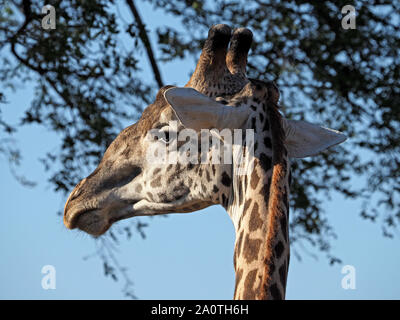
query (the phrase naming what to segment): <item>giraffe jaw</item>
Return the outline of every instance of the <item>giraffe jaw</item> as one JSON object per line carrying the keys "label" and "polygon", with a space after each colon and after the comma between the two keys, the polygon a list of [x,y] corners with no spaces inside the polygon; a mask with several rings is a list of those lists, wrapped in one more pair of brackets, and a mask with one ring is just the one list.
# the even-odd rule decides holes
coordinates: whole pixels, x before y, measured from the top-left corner
{"label": "giraffe jaw", "polygon": [[191,200],[186,197],[167,203],[151,202],[147,200],[142,200],[138,202],[134,205],[135,216],[145,216],[158,215],[172,213],[186,213],[196,211],[204,208],[214,204],[214,203],[202,201],[195,200]]}

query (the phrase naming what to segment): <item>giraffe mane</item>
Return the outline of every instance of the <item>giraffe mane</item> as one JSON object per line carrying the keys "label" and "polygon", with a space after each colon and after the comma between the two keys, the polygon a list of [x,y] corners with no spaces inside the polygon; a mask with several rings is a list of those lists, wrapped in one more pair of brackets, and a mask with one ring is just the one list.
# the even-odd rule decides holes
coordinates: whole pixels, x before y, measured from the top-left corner
{"label": "giraffe mane", "polygon": [[284,132],[282,122],[282,117],[278,109],[278,105],[269,99],[267,102],[267,110],[271,124],[272,146],[273,154],[272,158],[273,168],[269,193],[268,210],[267,233],[266,246],[264,256],[264,260],[265,266],[261,284],[264,289],[258,298],[263,300],[267,299],[267,289],[269,284],[271,269],[270,267],[273,259],[273,242],[277,231],[279,218],[283,215],[281,204],[283,203],[285,178],[287,173],[287,166],[284,155],[287,153],[286,149],[284,145]]}

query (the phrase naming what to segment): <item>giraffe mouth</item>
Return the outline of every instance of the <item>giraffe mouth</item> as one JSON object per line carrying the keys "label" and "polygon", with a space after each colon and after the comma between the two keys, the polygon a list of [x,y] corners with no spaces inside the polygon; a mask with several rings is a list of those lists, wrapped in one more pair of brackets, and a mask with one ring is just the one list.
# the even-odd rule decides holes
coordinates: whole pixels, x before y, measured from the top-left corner
{"label": "giraffe mouth", "polygon": [[110,228],[112,224],[118,221],[132,217],[134,214],[133,205],[137,203],[139,200],[131,201],[124,201],[124,205],[116,207],[112,206],[108,208],[98,208],[98,207],[87,209],[80,209],[70,212],[64,219],[65,226],[69,229],[78,229],[94,236],[98,236],[103,234]]}
{"label": "giraffe mouth", "polygon": [[98,210],[98,208],[94,208],[88,209],[84,208],[86,209],[81,209],[71,213],[64,217],[64,222],[65,226],[69,229],[73,229],[78,228],[81,223],[81,218],[87,217],[89,214],[97,210]]}
{"label": "giraffe mouth", "polygon": [[91,209],[80,213],[75,219],[75,227],[85,232],[94,236],[98,236],[105,233],[109,228],[110,224],[106,223],[99,213],[98,209]]}

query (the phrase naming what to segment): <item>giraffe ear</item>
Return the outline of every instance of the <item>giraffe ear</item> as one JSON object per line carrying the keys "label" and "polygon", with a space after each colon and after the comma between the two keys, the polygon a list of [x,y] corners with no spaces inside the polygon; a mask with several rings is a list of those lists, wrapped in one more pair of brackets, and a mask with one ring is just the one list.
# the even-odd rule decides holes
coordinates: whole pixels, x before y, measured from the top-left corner
{"label": "giraffe ear", "polygon": [[302,158],[315,155],[328,148],[341,143],[345,141],[347,138],[344,134],[338,131],[313,124],[303,121],[299,121],[283,119],[283,126],[285,133],[285,143],[289,157],[298,158]]}
{"label": "giraffe ear", "polygon": [[244,123],[249,117],[250,111],[247,106],[239,107],[234,107],[221,104],[191,88],[179,88],[175,87],[166,90],[164,94],[165,98],[172,108],[178,118],[185,127],[199,131],[202,129],[210,129],[214,128],[221,130],[228,128],[233,129],[242,127]]}

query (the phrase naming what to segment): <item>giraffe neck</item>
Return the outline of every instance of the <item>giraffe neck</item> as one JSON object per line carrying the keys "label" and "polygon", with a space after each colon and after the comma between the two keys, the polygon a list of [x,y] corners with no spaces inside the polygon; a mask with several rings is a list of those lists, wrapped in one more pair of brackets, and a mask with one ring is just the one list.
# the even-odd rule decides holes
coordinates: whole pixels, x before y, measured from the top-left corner
{"label": "giraffe neck", "polygon": [[228,211],[234,223],[236,232],[236,239],[234,257],[234,264],[236,276],[234,299],[284,299],[289,258],[288,221],[288,184],[289,164],[281,138],[280,116],[277,110],[272,110],[263,103],[249,120],[248,128],[253,128],[255,132],[254,159],[245,158],[246,174],[242,175],[233,175],[232,201]]}

